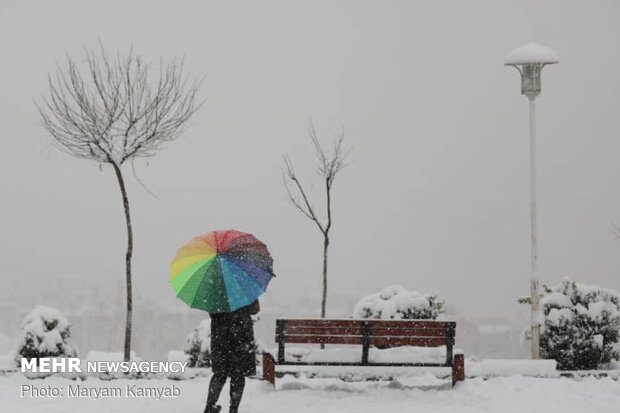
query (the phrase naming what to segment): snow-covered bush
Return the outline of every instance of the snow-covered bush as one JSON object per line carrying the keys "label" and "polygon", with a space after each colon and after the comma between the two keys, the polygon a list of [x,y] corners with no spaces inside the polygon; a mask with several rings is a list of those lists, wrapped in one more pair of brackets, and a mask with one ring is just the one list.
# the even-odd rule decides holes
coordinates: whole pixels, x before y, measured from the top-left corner
{"label": "snow-covered bush", "polygon": [[39,305],[37,305],[25,319],[22,324],[22,337],[17,350],[15,360],[18,365],[21,365],[21,358],[25,358],[29,360],[33,358],[54,357],[76,357],[76,350],[66,342],[70,335],[70,324],[59,310]]}
{"label": "snow-covered bush", "polygon": [[188,367],[194,367],[198,368],[203,367],[210,367],[211,365],[210,336],[211,338],[211,326],[210,319],[204,319],[187,337],[187,342],[184,351],[189,357],[188,362],[189,362]]}
{"label": "snow-covered bush", "polygon": [[558,362],[558,368],[563,370],[586,369],[595,369],[604,364],[620,358],[620,294],[616,291],[599,287],[580,284],[565,278],[559,286],[551,287],[543,286],[543,292],[540,304],[541,312],[541,358],[554,359]]}
{"label": "snow-covered bush", "polygon": [[361,299],[354,308],[353,317],[358,318],[387,319],[435,319],[444,312],[445,303],[435,295],[422,294],[415,291],[407,291],[401,286],[396,285],[385,288],[379,293],[372,294]]}

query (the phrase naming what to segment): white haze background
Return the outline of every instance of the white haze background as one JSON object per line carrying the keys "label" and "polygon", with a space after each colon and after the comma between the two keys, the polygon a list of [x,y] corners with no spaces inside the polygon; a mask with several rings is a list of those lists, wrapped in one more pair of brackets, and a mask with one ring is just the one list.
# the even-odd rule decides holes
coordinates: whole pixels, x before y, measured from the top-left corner
{"label": "white haze background", "polygon": [[272,1],[0,1],[0,7],[0,344],[11,350],[25,312],[38,303],[58,308],[73,322],[77,341],[86,349],[120,350],[123,339],[125,227],[120,196],[111,169],[61,154],[41,126],[33,101],[46,92],[46,77],[67,54],[80,59],[83,46],[94,47],[100,39],[110,50],[133,48],[149,60],[185,54],[187,69],[195,76],[207,75],[201,92],[206,102],[183,137],[149,161],[136,161],[135,170],[157,198],[130,179],[129,190],[135,230],[134,284],[136,315],[135,347],[152,356],[180,346],[203,314],[188,310],[175,299],[168,284],[168,265],[178,247],[195,235],[213,229],[235,228],[254,233],[271,247],[277,276],[264,299],[263,338],[270,342],[271,318],[280,315],[318,316],[320,303],[321,239],[317,229],[287,203],[281,176],[282,156],[289,153],[305,183],[314,182],[313,196],[321,196],[307,132],[308,121],[312,118],[325,143],[344,128],[347,143],[353,148],[349,164],[335,181],[334,223],[330,255],[328,316],[349,316],[358,298],[391,284],[442,296],[454,311],[471,318],[524,316],[515,299],[529,291],[529,217],[527,100],[520,95],[518,72],[501,64],[506,52],[532,40],[556,49],[561,62],[543,71],[543,91],[538,100],[540,272],[543,282],[555,284],[564,276],[620,290],[620,244],[611,231],[613,222],[620,223],[620,83],[618,79],[620,2],[612,1]]}

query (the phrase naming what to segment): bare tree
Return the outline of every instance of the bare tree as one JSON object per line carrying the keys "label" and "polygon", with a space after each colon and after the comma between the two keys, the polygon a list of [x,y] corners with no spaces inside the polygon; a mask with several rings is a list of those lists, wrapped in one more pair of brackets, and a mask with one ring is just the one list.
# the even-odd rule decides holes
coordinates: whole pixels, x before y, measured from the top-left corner
{"label": "bare tree", "polygon": [[116,176],[122,197],[127,229],[127,248],[125,257],[126,277],[126,323],[124,345],[124,360],[129,361],[131,345],[132,317],[132,269],[133,236],[129,203],[122,165],[139,157],[151,157],[156,155],[162,144],[173,140],[179,136],[191,117],[202,104],[195,99],[201,82],[189,81],[188,75],[184,74],[183,59],[173,59],[165,64],[162,60],[155,68],[131,51],[127,55],[111,57],[100,44],[99,51],[85,49],[85,64],[80,68],[73,58],[67,57],[65,66],[58,65],[55,73],[48,76],[49,97],[45,97],[37,104],[44,126],[62,150],[76,157],[110,165]]}
{"label": "bare tree", "polygon": [[316,224],[323,237],[323,282],[321,312],[321,317],[326,318],[327,288],[328,250],[330,242],[329,233],[332,226],[332,189],[335,178],[345,165],[345,161],[349,153],[344,147],[344,132],[335,138],[331,152],[326,151],[320,143],[314,126],[310,122],[309,134],[314,147],[317,163],[317,171],[324,184],[326,206],[325,211],[326,219],[319,218],[310,200],[306,190],[299,180],[291,162],[288,157],[284,157],[284,183],[289,199],[294,207],[299,210],[302,214]]}

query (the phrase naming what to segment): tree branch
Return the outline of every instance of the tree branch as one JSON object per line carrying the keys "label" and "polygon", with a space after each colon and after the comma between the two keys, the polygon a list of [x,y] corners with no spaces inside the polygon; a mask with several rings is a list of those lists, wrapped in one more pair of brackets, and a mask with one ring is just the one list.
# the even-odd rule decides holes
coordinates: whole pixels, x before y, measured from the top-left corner
{"label": "tree branch", "polygon": [[189,82],[189,76],[184,73],[183,60],[173,59],[167,63],[160,60],[158,76],[151,76],[150,66],[131,50],[124,58],[119,53],[112,59],[101,44],[98,51],[85,49],[86,60],[85,70],[81,71],[75,61],[68,56],[65,67],[57,66],[54,76],[48,78],[49,97],[43,98],[37,104],[44,126],[64,151],[80,158],[121,165],[128,160],[138,157],[149,157],[155,155],[162,144],[178,138],[195,112],[202,106],[202,102],[197,102],[197,93],[202,81]]}

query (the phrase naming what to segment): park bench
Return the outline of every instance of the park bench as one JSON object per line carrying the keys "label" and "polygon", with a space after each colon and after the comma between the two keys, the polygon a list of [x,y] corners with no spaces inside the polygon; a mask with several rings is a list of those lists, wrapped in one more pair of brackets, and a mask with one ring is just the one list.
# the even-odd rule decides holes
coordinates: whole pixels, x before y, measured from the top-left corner
{"label": "park bench", "polygon": [[[276,323],[275,340],[278,345],[277,361],[268,351],[263,354],[263,378],[274,385],[276,376],[275,367],[280,366],[365,366],[398,367],[406,366],[417,367],[452,367],[452,384],[464,380],[464,360],[462,354],[454,355],[454,350],[456,323],[451,321],[404,320],[320,319],[277,319]],[[287,343],[302,344],[355,345],[361,346],[361,353],[359,361],[317,361],[287,360],[285,356],[285,347]],[[368,359],[371,345],[381,349],[403,346],[432,347],[446,346],[446,358],[444,363],[394,362],[374,362]]]}

